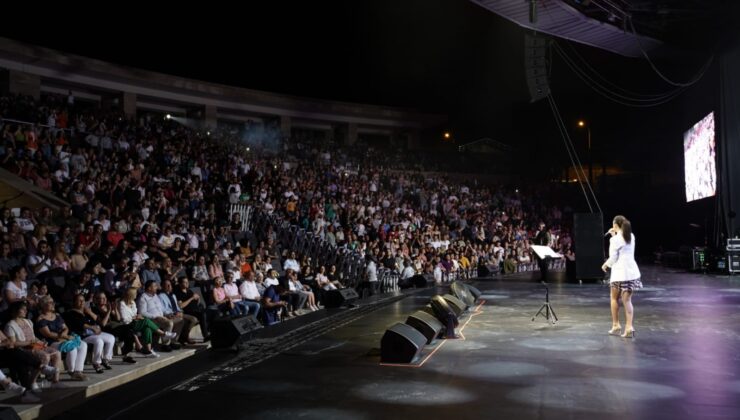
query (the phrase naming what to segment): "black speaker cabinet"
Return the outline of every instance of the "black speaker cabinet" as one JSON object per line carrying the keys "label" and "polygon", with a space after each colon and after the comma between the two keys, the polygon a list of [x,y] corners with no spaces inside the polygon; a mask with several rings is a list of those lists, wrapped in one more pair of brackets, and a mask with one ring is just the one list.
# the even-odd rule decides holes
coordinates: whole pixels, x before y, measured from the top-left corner
{"label": "black speaker cabinet", "polygon": [[414,328],[406,324],[401,323],[397,323],[386,331],[381,340],[381,363],[411,363],[416,360],[427,341],[426,337]]}
{"label": "black speaker cabinet", "polygon": [[574,213],[574,229],[575,233],[574,242],[577,248],[575,249],[576,263],[575,272],[577,280],[588,279],[602,279],[604,276],[601,266],[605,260],[604,245],[604,231],[602,217],[602,213]]}
{"label": "black speaker cabinet", "polygon": [[233,346],[254,331],[263,327],[253,314],[248,316],[242,316],[224,317],[214,320],[210,326],[210,330],[212,347],[217,348],[225,348]]}
{"label": "black speaker cabinet", "polygon": [[442,296],[448,303],[450,307],[453,311],[458,318],[467,308],[467,305],[456,297],[450,294],[446,294]]}
{"label": "black speaker cabinet", "polygon": [[467,287],[470,293],[471,293],[475,300],[479,299],[482,294],[482,293],[480,290],[473,286],[469,285],[467,285]]}
{"label": "black speaker cabinet", "polygon": [[420,310],[410,315],[406,320],[406,324],[414,328],[426,337],[426,343],[431,344],[434,339],[438,336],[443,327],[442,323],[434,316],[425,311]]}
{"label": "black speaker cabinet", "polygon": [[[430,303],[430,307],[434,315],[444,326],[448,326],[449,318],[452,317],[454,326],[458,326],[458,317],[455,311],[451,307],[449,303],[442,295],[436,295],[431,298]],[[421,309],[426,311],[426,308]]]}
{"label": "black speaker cabinet", "polygon": [[341,289],[330,290],[325,292],[323,298],[323,305],[327,308],[336,308],[347,305],[351,304],[359,298],[359,296],[354,288],[345,288]]}
{"label": "black speaker cabinet", "polygon": [[452,283],[451,288],[452,295],[453,295],[466,304],[467,307],[471,306],[475,303],[475,299],[468,289],[467,285],[459,281],[457,281]]}

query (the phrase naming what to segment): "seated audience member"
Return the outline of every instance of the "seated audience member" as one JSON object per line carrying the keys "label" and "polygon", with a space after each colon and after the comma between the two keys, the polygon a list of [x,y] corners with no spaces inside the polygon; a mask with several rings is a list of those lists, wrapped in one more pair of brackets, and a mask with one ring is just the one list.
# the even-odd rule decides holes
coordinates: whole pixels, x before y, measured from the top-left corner
{"label": "seated audience member", "polygon": [[325,268],[323,265],[319,270],[319,271],[316,275],[315,279],[318,287],[326,291],[330,290],[334,290],[338,288],[335,282],[330,281],[328,277],[325,272]]}
{"label": "seated audience member", "polygon": [[145,284],[150,281],[154,281],[158,285],[160,285],[162,279],[158,270],[157,265],[153,258],[149,258],[145,263],[144,267],[142,268],[139,276],[142,283]]}
{"label": "seated audience member", "polygon": [[27,272],[25,268],[19,265],[14,267],[9,270],[9,279],[6,283],[3,289],[3,300],[0,304],[3,310],[7,309],[13,302],[20,301],[25,301],[28,297],[28,286],[26,282]]}
{"label": "seated audience member", "polygon": [[143,348],[138,338],[134,333],[130,324],[123,324],[116,305],[110,304],[105,293],[101,291],[96,293],[90,306],[90,313],[89,315],[102,330],[115,336],[123,342],[121,352],[123,356],[123,362],[132,364],[137,362],[130,354],[134,348],[139,351]]}
{"label": "seated audience member", "polygon": [[42,367],[42,365],[38,358],[31,354],[20,349],[14,348],[14,343],[0,331],[0,367],[9,369],[11,373],[19,378],[21,385],[13,384],[0,370],[0,383],[3,388],[17,395],[21,395],[21,403],[36,403],[41,399],[27,391],[32,389]]}
{"label": "seated audience member", "polygon": [[155,334],[169,340],[173,339],[178,335],[172,331],[166,332],[160,329],[158,325],[151,320],[138,313],[136,302],[137,292],[137,288],[129,288],[124,297],[119,303],[119,313],[121,317],[121,322],[126,325],[131,325],[133,332],[141,334],[141,339],[143,348],[140,353],[148,357],[160,357],[157,353],[152,350],[153,339]]}
{"label": "seated audience member", "polygon": [[52,347],[61,351],[65,354],[66,368],[72,379],[78,381],[83,381],[87,380],[87,376],[83,374],[85,358],[87,353],[87,343],[78,336],[71,335],[69,329],[65,323],[61,315],[55,312],[55,302],[49,296],[40,301],[40,313],[36,322],[36,328],[43,339]]}
{"label": "seated audience member", "polygon": [[239,292],[238,286],[234,281],[234,273],[231,271],[225,271],[225,283],[223,287],[227,297],[233,303],[235,308],[239,314],[246,315],[250,314],[250,306],[247,302],[243,300]]}
{"label": "seated audience member", "polygon": [[258,315],[261,307],[260,303],[262,296],[255,281],[256,275],[254,271],[251,271],[245,274],[245,279],[239,287],[239,292],[243,302],[249,307],[249,313]]}
{"label": "seated audience member", "polygon": [[[180,330],[184,324],[182,318],[169,318],[165,316],[162,302],[157,294],[158,284],[153,280],[149,280],[145,285],[145,290],[138,300],[138,313],[146,318],[151,320],[160,327],[163,331],[175,333],[175,337],[179,336]],[[173,342],[168,335],[162,337],[162,345],[159,349],[164,352],[168,352],[179,349],[180,345]]]}
{"label": "seated audience member", "polygon": [[238,315],[238,310],[227,294],[223,286],[223,277],[217,277],[213,279],[214,285],[212,292],[212,300],[213,304],[221,314],[225,314],[233,316]]}
{"label": "seated audience member", "polygon": [[272,325],[280,321],[280,312],[289,305],[286,301],[281,301],[278,286],[273,286],[271,285],[265,289],[262,300],[263,313],[265,318],[265,325]]}
{"label": "seated audience member", "polygon": [[5,334],[15,348],[19,348],[30,352],[39,360],[43,367],[41,372],[54,383],[58,383],[60,374],[63,367],[62,360],[62,356],[60,352],[35,336],[32,322],[25,317],[28,315],[27,308],[27,304],[22,301],[17,301],[12,304],[9,310],[10,320],[6,325],[4,329]]}
{"label": "seated audience member", "polygon": [[71,332],[79,336],[87,343],[93,346],[92,365],[96,373],[103,373],[105,369],[109,370],[113,368],[110,363],[113,357],[113,349],[115,342],[115,338],[112,334],[102,331],[102,328],[95,321],[95,316],[92,312],[85,304],[85,298],[81,295],[77,295],[74,299],[72,308],[64,312],[63,317]]}
{"label": "seated audience member", "polygon": [[205,310],[200,305],[201,296],[191,290],[188,277],[181,277],[178,282],[178,288],[173,291],[176,298],[178,306],[182,309],[185,314],[194,317],[200,325],[202,335],[205,342],[210,340],[208,325],[208,321]]}
{"label": "seated audience member", "polygon": [[319,310],[317,309],[314,293],[308,285],[304,285],[299,281],[296,273],[292,273],[288,278],[289,282],[289,289],[291,296],[291,304],[293,308],[294,317],[296,311],[302,309],[306,303],[311,311]]}
{"label": "seated audience member", "polygon": [[161,301],[163,310],[164,316],[176,323],[181,323],[179,341],[181,345],[190,344],[194,344],[194,341],[190,339],[190,333],[192,328],[199,323],[197,318],[191,315],[185,314],[178,304],[176,296],[173,289],[172,281],[168,279],[164,279],[162,285],[162,289],[159,293],[159,297]]}

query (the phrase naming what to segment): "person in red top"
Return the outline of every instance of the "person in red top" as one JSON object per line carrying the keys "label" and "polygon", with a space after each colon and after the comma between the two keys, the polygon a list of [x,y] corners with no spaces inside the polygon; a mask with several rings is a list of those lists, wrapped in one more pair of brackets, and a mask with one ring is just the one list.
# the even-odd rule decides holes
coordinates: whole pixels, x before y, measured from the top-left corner
{"label": "person in red top", "polygon": [[91,223],[85,226],[85,230],[78,235],[78,243],[86,247],[93,242],[94,238],[94,227]]}
{"label": "person in red top", "polygon": [[107,242],[117,248],[120,241],[124,239],[124,235],[118,231],[116,223],[112,223],[108,232],[106,236]]}

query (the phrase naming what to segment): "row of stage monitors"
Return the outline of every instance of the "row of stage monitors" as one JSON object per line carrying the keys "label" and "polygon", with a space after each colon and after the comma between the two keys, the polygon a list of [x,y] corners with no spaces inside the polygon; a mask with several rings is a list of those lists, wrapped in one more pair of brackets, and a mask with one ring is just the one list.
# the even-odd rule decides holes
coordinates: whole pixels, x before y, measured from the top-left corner
{"label": "row of stage monitors", "polygon": [[482,293],[476,288],[456,280],[450,287],[451,294],[433,296],[428,304],[423,309],[409,315],[404,323],[397,323],[387,330],[381,340],[381,363],[404,364],[411,364],[417,361],[425,345],[430,344],[438,337],[456,338],[455,329],[459,324],[460,317],[473,305]]}

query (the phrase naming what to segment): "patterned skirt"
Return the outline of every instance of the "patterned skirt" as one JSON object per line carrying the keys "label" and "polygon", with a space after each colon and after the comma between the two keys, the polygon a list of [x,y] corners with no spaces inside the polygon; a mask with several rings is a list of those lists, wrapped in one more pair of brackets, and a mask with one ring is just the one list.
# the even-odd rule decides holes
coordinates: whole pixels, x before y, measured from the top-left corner
{"label": "patterned skirt", "polygon": [[620,292],[625,291],[633,292],[643,287],[643,285],[640,278],[637,279],[624,281],[616,281],[610,283],[610,287],[613,288],[619,289]]}

